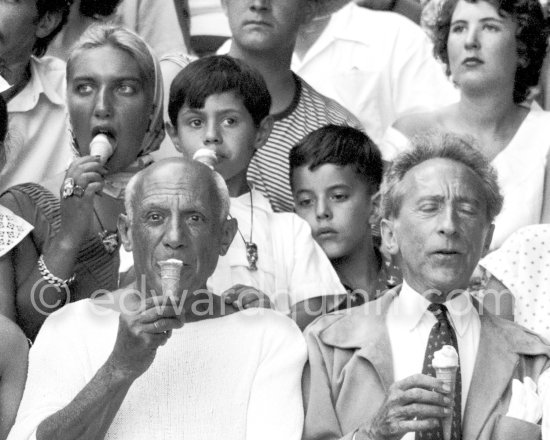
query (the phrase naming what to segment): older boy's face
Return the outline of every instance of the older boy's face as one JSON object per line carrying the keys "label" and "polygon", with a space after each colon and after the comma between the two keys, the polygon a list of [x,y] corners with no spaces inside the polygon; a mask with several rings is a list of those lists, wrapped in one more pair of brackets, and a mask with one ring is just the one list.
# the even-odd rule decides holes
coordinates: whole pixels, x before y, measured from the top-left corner
{"label": "older boy's face", "polygon": [[297,168],[293,174],[293,193],[296,213],[308,222],[311,227],[313,236],[331,260],[344,257],[349,257],[358,252],[362,252],[364,246],[371,242],[364,239],[371,234],[369,219],[371,212],[371,195],[368,187],[359,177],[350,166],[342,166],[331,164],[324,164],[312,171],[306,166]]}
{"label": "older boy's face", "polygon": [[0,1],[0,57],[7,65],[17,62],[21,62],[30,56],[34,44],[37,38],[36,32],[38,27],[38,11],[36,5],[36,0],[22,0],[18,1]]}
{"label": "older boy's face", "polygon": [[186,158],[191,159],[198,149],[206,148],[216,153],[218,162],[215,168],[229,184],[234,179],[245,177],[248,166],[256,148],[260,147],[261,140],[256,127],[250,114],[239,97],[233,92],[224,92],[226,93],[211,95],[205,100],[204,107],[200,109],[193,109],[185,105],[179,111],[175,136],[175,141]]}
{"label": "older boy's face", "polygon": [[283,47],[294,46],[298,30],[305,19],[305,13],[309,0],[222,0],[222,4],[228,18],[234,41],[245,49],[263,51],[277,50]]}

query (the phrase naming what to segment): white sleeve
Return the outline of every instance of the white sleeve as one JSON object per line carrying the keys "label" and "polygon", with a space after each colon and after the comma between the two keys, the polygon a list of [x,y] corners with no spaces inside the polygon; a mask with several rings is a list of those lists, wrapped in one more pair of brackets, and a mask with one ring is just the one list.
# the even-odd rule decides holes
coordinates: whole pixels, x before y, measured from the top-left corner
{"label": "white sleeve", "polygon": [[273,326],[266,322],[264,328],[268,328],[261,343],[262,356],[253,381],[249,400],[247,417],[246,440],[300,440],[302,435],[304,415],[301,386],[301,378],[303,369],[307,356],[307,350],[304,338],[295,323],[282,314],[270,314],[264,318],[274,321]]}
{"label": "white sleeve", "polygon": [[[279,236],[284,238],[279,245],[274,242],[274,247],[285,246],[284,250],[279,258],[280,264],[287,272],[288,293],[291,306],[308,299],[322,296],[344,294],[346,291],[328,258],[322,249],[314,240],[308,223],[295,214],[291,213],[285,213],[274,216],[278,221],[284,224],[283,231]],[[276,291],[279,295],[279,287]]]}
{"label": "white sleeve", "polygon": [[36,439],[36,430],[41,422],[70,403],[87,382],[84,376],[86,370],[81,362],[83,351],[75,342],[75,327],[66,326],[69,316],[63,308],[46,319],[29,353],[29,368],[24,392],[15,423],[7,439],[16,440]]}

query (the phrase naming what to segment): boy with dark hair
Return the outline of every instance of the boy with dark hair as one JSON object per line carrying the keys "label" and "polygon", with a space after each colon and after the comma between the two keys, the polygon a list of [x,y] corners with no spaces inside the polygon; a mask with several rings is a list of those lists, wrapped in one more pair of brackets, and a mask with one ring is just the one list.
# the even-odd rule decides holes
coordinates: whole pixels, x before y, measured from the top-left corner
{"label": "boy with dark hair", "polygon": [[372,140],[359,130],[346,126],[328,125],[312,132],[293,148],[289,154],[290,178],[296,213],[309,223],[314,238],[326,253],[342,282],[352,294],[346,306],[354,306],[375,298],[397,282],[395,269],[386,264],[372,234],[370,219],[373,215],[373,197],[378,193],[383,173],[383,163],[380,152]]}
{"label": "boy with dark hair", "polygon": [[199,150],[207,150],[213,158],[214,168],[225,179],[231,198],[231,215],[238,220],[239,232],[225,256],[221,258],[208,286],[217,293],[229,285],[247,285],[254,289],[239,295],[228,295],[227,301],[246,306],[259,305],[267,299],[255,290],[264,292],[276,310],[291,314],[302,328],[323,311],[327,303],[329,309],[335,300],[333,295],[342,294],[344,289],[326,257],[311,236],[311,232],[306,223],[293,213],[274,214],[268,200],[258,192],[248,186],[247,177],[248,166],[256,150],[263,146],[270,134],[273,122],[270,114],[270,95],[262,76],[244,63],[228,56],[214,56],[200,59],[190,64],[178,74],[172,83],[168,108],[171,123],[167,128],[176,146],[186,157],[193,158]]}
{"label": "boy with dark hair", "polygon": [[0,73],[11,86],[1,94],[8,104],[10,138],[12,139],[11,148],[6,158],[6,165],[0,174],[0,192],[16,184],[30,181],[37,182],[64,171],[73,156],[66,114],[65,99],[65,64],[60,60],[44,55],[50,42],[66,23],[72,0],[22,0],[15,2],[0,1]]}

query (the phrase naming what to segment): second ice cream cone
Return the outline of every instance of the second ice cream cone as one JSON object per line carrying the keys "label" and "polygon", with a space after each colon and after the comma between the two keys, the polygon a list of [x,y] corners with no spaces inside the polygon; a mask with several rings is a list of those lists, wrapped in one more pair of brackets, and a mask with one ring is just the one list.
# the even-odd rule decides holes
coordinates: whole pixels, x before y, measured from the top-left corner
{"label": "second ice cream cone", "polygon": [[[454,367],[438,368],[434,368],[436,373],[436,377],[444,383],[448,385],[451,390],[448,397],[454,400],[455,385],[457,368],[456,366]],[[451,440],[453,416],[452,414],[445,418],[441,421],[443,433],[443,440]]]}

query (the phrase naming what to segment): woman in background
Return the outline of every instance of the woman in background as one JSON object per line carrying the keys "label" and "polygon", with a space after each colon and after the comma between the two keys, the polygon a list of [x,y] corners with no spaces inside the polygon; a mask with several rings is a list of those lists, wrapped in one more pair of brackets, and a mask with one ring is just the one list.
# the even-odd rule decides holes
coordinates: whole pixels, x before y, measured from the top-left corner
{"label": "woman in background", "polygon": [[539,0],[448,0],[443,3],[435,29],[435,54],[447,67],[447,71],[460,91],[460,101],[430,113],[408,115],[397,121],[387,133],[381,148],[387,151],[407,149],[410,138],[428,131],[454,132],[472,136],[481,152],[491,160],[499,175],[499,182],[504,198],[503,210],[496,220],[491,250],[498,248],[507,237],[522,226],[550,221],[550,137],[547,132],[550,125],[550,113],[529,108],[530,89],[538,83],[543,58],[546,52],[548,31]]}

